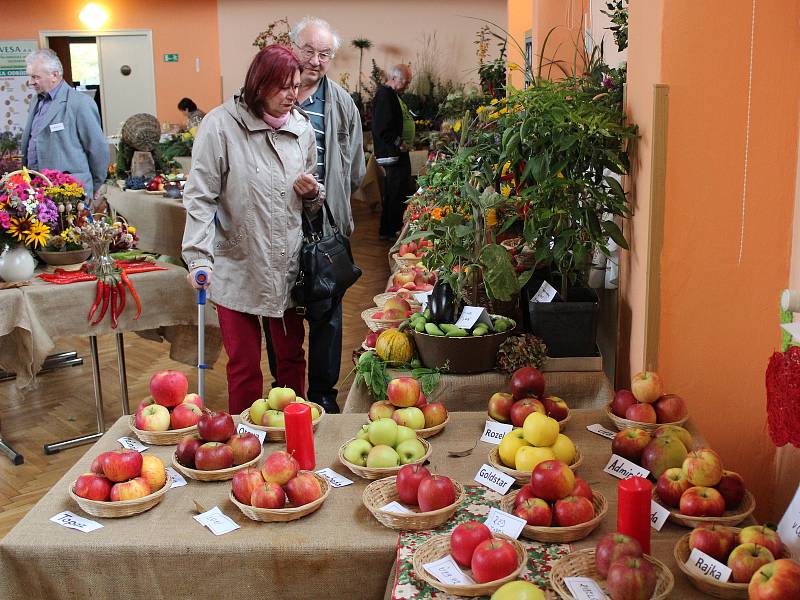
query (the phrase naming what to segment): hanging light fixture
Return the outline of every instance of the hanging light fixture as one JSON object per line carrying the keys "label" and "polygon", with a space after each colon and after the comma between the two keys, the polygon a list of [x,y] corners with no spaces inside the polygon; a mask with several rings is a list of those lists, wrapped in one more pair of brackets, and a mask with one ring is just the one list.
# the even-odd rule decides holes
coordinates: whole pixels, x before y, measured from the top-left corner
{"label": "hanging light fixture", "polygon": [[104,9],[94,2],[89,2],[79,14],[80,20],[91,30],[98,30],[104,25],[108,18],[108,14]]}

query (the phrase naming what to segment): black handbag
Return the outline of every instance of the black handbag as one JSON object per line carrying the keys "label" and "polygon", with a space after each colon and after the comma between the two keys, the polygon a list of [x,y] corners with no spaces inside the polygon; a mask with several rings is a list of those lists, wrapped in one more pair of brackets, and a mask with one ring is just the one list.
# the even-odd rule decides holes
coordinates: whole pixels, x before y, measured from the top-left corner
{"label": "black handbag", "polygon": [[300,253],[298,278],[292,290],[292,296],[298,305],[307,307],[312,304],[342,296],[349,287],[355,283],[362,274],[361,269],[354,265],[349,240],[340,231],[325,200],[323,204],[324,209],[323,218],[327,215],[333,234],[326,236],[315,231],[305,211],[302,213],[304,238]]}

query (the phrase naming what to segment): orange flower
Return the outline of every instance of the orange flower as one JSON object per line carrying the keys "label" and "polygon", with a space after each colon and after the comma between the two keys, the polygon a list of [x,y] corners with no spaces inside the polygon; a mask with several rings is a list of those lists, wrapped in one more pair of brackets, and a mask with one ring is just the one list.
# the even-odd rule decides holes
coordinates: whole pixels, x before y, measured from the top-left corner
{"label": "orange flower", "polygon": [[438,207],[435,207],[431,212],[431,218],[438,221],[441,221],[443,216],[442,213],[442,209]]}
{"label": "orange flower", "polygon": [[485,220],[488,227],[494,227],[497,223],[497,215],[495,209],[487,209]]}

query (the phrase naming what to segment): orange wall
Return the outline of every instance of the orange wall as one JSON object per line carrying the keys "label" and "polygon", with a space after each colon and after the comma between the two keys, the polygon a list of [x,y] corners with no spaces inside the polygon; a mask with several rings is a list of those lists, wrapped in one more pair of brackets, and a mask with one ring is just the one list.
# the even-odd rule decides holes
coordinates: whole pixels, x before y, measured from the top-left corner
{"label": "orange wall", "polygon": [[[533,0],[533,45],[536,56],[533,62],[538,65],[538,56],[542,54],[545,60],[559,61],[569,74],[583,69],[576,53],[576,44],[582,44],[582,37],[583,27],[588,9],[588,0]],[[542,76],[548,78],[557,78],[561,75],[561,71],[553,65],[552,69],[543,66]],[[543,45],[549,33],[547,44],[543,51]],[[534,67],[534,73],[538,72]]]}
{"label": "orange wall", "polygon": [[[162,0],[157,3],[114,0],[98,3],[110,14],[103,30],[152,29],[153,50],[156,82],[157,116],[161,121],[182,122],[182,115],[177,109],[177,103],[184,96],[190,97],[203,109],[207,110],[220,103],[220,72],[217,18],[217,4],[215,0],[196,0],[190,3],[173,0]],[[74,0],[30,2],[15,0],[3,0],[2,11],[4,17],[0,22],[0,39],[39,39],[39,32],[45,30],[87,30],[77,16],[87,2]],[[163,53],[179,53],[179,63],[163,63]],[[200,73],[195,71],[195,58],[200,58]]]}
{"label": "orange wall", "polygon": [[[526,33],[532,29],[532,4],[531,0],[508,0],[508,23],[506,28],[521,48],[518,48],[514,43],[509,43],[509,61],[517,64],[524,68],[525,60],[524,56],[525,38]],[[510,82],[514,87],[522,88],[524,84],[524,72],[520,70],[514,70],[509,72]]]}

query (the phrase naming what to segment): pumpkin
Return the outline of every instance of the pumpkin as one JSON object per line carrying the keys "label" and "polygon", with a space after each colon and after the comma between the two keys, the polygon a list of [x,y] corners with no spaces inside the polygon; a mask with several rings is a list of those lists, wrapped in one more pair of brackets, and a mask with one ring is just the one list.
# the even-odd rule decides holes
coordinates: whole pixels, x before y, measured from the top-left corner
{"label": "pumpkin", "polygon": [[390,363],[402,364],[407,363],[413,358],[414,352],[414,347],[413,342],[408,335],[396,329],[388,329],[380,333],[375,343],[375,353],[384,361]]}

